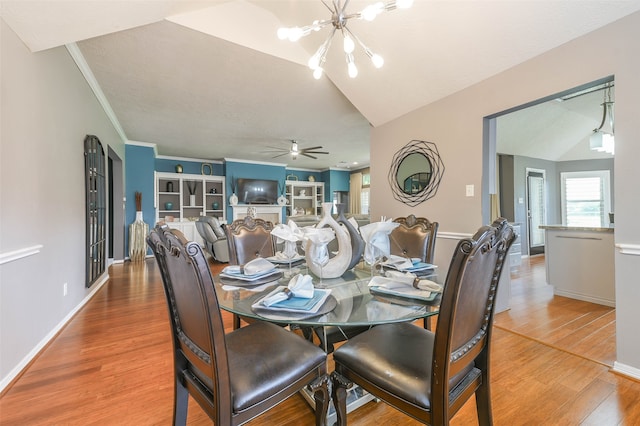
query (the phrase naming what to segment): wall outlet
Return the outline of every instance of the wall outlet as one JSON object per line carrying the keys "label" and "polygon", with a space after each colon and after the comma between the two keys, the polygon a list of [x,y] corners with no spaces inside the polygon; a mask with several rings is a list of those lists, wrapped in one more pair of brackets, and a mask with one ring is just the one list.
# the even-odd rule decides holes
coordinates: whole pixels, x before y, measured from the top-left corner
{"label": "wall outlet", "polygon": [[66,296],[68,292],[68,287],[67,283],[64,283],[63,286],[63,296]]}
{"label": "wall outlet", "polygon": [[474,195],[474,185],[472,184],[470,185],[466,185],[466,196],[469,197],[473,197]]}

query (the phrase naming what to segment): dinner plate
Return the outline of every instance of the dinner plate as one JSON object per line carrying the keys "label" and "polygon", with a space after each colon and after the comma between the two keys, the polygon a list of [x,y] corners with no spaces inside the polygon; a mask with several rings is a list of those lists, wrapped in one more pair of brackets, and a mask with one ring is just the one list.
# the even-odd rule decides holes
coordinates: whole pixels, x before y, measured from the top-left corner
{"label": "dinner plate", "polygon": [[418,262],[413,264],[413,266],[405,268],[400,268],[393,264],[383,264],[383,267],[397,270],[403,272],[420,272],[437,268],[437,266],[429,263],[422,262]]}
{"label": "dinner plate", "polygon": [[421,302],[433,302],[437,298],[440,293],[416,289],[409,286],[405,289],[399,290],[395,288],[394,289],[390,289],[380,286],[372,286],[368,288],[372,294],[376,295],[391,296],[395,298],[400,298],[404,300],[411,300]]}
{"label": "dinner plate", "polygon": [[284,290],[287,286],[279,286],[268,294],[256,301],[252,306],[273,311],[299,313],[297,312],[310,313],[316,313],[329,296],[332,290],[328,289],[319,289],[315,288],[313,297],[308,299],[298,298],[294,298],[276,303],[268,307],[262,305],[263,300]]}
{"label": "dinner plate", "polygon": [[257,305],[252,305],[252,311],[266,319],[278,321],[303,320],[327,314],[336,308],[337,304],[337,300],[333,295],[329,295],[316,312],[307,312],[303,311],[291,312],[285,311],[281,309],[275,309],[264,307]]}
{"label": "dinner plate", "polygon": [[272,263],[277,264],[282,264],[287,265],[290,263],[295,264],[298,262],[305,260],[305,256],[300,255],[295,257],[291,259],[281,258],[274,256],[266,258],[266,259]]}
{"label": "dinner plate", "polygon": [[268,273],[261,275],[256,278],[250,278],[245,276],[226,274],[221,273],[218,278],[222,284],[232,285],[240,287],[242,286],[246,287],[255,286],[269,282],[278,280],[283,277],[283,272],[277,269],[274,269]]}

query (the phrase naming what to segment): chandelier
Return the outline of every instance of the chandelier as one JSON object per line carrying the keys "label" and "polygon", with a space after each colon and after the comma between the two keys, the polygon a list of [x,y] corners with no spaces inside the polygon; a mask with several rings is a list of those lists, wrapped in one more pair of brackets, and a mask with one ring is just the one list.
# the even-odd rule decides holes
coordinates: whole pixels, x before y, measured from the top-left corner
{"label": "chandelier", "polygon": [[331,31],[325,42],[321,44],[315,53],[308,61],[308,65],[313,71],[314,78],[320,79],[323,73],[323,66],[326,60],[326,56],[336,32],[340,31],[343,38],[343,45],[349,77],[355,78],[358,73],[353,54],[356,42],[360,45],[364,52],[371,60],[375,68],[383,67],[384,59],[378,54],[374,53],[354,34],[350,31],[347,25],[350,19],[363,19],[367,21],[373,21],[380,13],[393,10],[397,8],[402,9],[409,8],[414,0],[392,0],[385,3],[380,2],[367,6],[360,12],[349,14],[345,12],[350,0],[333,0],[331,5],[327,4],[324,0],[320,0],[331,13],[331,19],[315,20],[312,24],[303,27],[281,28],[277,31],[278,38],[282,40],[288,39],[293,42],[297,41],[302,37],[308,35],[313,31],[318,31],[327,26],[332,25]]}
{"label": "chandelier", "polygon": [[[610,154],[614,154],[614,103],[611,97],[611,84],[608,84],[604,90],[604,99],[601,105],[603,108],[603,114],[601,123],[599,127],[595,129],[590,137],[590,149],[600,152],[606,152]],[[603,129],[607,120],[607,116],[609,120],[609,133]]]}

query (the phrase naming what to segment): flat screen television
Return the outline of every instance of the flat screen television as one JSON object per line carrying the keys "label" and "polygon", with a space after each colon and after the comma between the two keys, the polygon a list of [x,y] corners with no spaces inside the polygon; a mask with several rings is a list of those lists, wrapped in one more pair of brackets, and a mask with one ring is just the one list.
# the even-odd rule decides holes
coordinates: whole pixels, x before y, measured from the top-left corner
{"label": "flat screen television", "polygon": [[237,194],[239,203],[252,204],[276,204],[278,196],[278,181],[274,180],[240,178],[237,181]]}

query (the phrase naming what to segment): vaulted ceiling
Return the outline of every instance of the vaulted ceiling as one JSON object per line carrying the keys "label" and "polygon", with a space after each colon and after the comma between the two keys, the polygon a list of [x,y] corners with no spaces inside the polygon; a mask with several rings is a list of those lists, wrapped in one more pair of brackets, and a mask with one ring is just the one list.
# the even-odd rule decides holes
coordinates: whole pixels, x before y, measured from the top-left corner
{"label": "vaulted ceiling", "polygon": [[[306,25],[317,19],[329,19],[329,12],[320,0],[266,0],[140,1],[96,0],[2,1],[2,17],[33,53],[75,42],[110,104],[127,140],[156,144],[160,155],[213,159],[230,158],[287,163],[292,167],[319,169],[369,163],[369,129],[438,100],[640,9],[640,0],[538,0],[504,1],[416,0],[412,8],[381,14],[374,22],[354,21],[348,26],[365,44],[385,57],[385,67],[375,70],[358,46],[354,55],[360,75],[349,79],[339,40],[334,42],[325,65],[325,77],[315,81],[305,63],[327,36],[328,29],[309,35],[296,44],[276,38],[277,28]],[[556,124],[579,122],[583,140],[601,119],[600,95],[594,95],[595,106],[582,99],[590,113],[555,103],[503,119],[504,132],[522,128],[525,122],[530,133],[515,137],[509,134],[509,153],[518,154],[521,147],[539,146]],[[320,145],[331,153],[314,159],[273,158],[270,147],[288,147],[292,138],[303,148]],[[545,150],[548,159],[572,159],[577,156],[578,137],[565,129],[554,131],[554,139],[564,147]],[[360,11],[371,1],[351,0],[347,11]]]}

